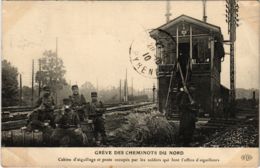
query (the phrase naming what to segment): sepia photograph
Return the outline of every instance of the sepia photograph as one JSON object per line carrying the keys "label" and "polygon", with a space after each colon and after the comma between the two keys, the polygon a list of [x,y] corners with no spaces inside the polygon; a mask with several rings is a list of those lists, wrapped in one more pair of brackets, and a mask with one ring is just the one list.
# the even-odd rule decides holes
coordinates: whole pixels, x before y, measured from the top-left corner
{"label": "sepia photograph", "polygon": [[1,71],[2,75],[1,86],[1,141],[2,147],[119,147],[224,148],[259,148],[259,142],[259,9],[260,1],[227,0],[211,1],[213,0],[179,1],[165,0],[167,1],[2,1],[2,50]]}

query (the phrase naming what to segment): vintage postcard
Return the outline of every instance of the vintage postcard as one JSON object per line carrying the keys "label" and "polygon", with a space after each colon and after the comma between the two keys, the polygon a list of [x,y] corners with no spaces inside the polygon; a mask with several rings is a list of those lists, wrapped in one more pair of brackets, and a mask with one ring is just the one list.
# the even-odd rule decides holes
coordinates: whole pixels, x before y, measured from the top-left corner
{"label": "vintage postcard", "polygon": [[260,1],[217,0],[177,1],[172,0],[156,1],[51,1],[2,1],[2,10],[1,113],[1,163],[3,167],[47,167],[51,166],[108,167],[258,167],[259,151],[259,45]]}

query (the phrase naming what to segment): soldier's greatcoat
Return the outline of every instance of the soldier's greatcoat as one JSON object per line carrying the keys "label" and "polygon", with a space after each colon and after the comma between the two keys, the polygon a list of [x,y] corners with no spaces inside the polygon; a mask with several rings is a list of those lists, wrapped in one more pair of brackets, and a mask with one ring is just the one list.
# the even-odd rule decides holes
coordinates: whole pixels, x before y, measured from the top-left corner
{"label": "soldier's greatcoat", "polygon": [[36,108],[30,115],[29,113],[28,120],[28,127],[31,129],[42,129],[43,125],[45,121],[49,121],[51,126],[54,127],[54,116],[53,118],[54,105],[55,105],[53,97],[49,95],[43,95],[43,96],[39,98],[36,104]]}
{"label": "soldier's greatcoat", "polygon": [[102,137],[103,142],[107,141],[106,140],[106,136],[104,124],[104,120],[103,115],[105,111],[105,109],[102,102],[100,101],[98,102],[91,102],[90,107],[89,114],[91,119],[93,119],[94,129],[94,135],[97,140],[98,136],[98,133],[100,133]]}
{"label": "soldier's greatcoat", "polygon": [[76,95],[74,94],[69,97],[71,101],[72,105],[71,103],[72,110],[73,109],[77,112],[80,119],[80,121],[82,121],[87,117],[86,110],[86,103],[87,105],[85,98],[81,93],[81,95],[77,94]]}
{"label": "soldier's greatcoat", "polygon": [[81,146],[83,143],[83,134],[81,130],[79,129],[78,129],[80,124],[80,120],[77,114],[73,110],[69,109],[63,109],[57,113],[55,117],[55,123],[57,124],[57,128],[54,131],[51,136],[52,142],[53,145],[58,146],[56,145],[63,146]]}
{"label": "soldier's greatcoat", "polygon": [[180,121],[179,134],[180,138],[183,143],[184,146],[189,145],[190,141],[191,142],[195,128],[196,117],[194,113],[194,110],[190,107],[192,107],[188,96],[187,93],[183,92],[180,92],[178,96],[180,113]]}

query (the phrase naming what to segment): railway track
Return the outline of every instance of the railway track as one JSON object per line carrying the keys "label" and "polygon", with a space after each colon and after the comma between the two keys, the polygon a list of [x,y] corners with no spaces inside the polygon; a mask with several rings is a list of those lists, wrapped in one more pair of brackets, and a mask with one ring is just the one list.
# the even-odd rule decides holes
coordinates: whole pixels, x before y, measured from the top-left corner
{"label": "railway track", "polygon": [[[29,113],[32,112],[33,109],[29,107],[21,107],[23,108],[15,107],[11,107],[7,108],[3,108],[2,117],[2,130],[5,131],[16,129],[18,129],[26,124],[28,116]],[[120,111],[121,112],[125,112],[134,109],[141,109],[142,107],[151,106],[155,104],[151,102],[141,102],[143,103],[124,105],[118,105],[114,106],[108,105],[108,107],[106,109],[106,114]]]}
{"label": "railway track", "polygon": [[237,112],[237,117],[232,119],[219,119],[221,118],[209,120],[209,122],[199,128],[199,132],[203,134],[207,137],[205,140],[199,143],[198,146],[211,147],[257,147],[258,145],[258,128],[259,124],[258,115],[258,111],[254,110],[242,110]]}
{"label": "railway track", "polygon": [[240,125],[228,127],[218,132],[210,139],[201,146],[208,147],[253,147],[257,147],[258,145],[258,127],[252,123],[242,123],[244,124]]}
{"label": "railway track", "polygon": [[[216,118],[212,119],[208,118],[198,118],[198,122],[196,124],[196,130],[195,130],[193,147],[242,147],[240,146],[256,147],[258,143],[257,139],[258,131],[258,120],[256,119],[258,114],[257,112],[249,111],[242,111],[238,118],[234,119],[230,119]],[[106,121],[105,124],[106,130],[108,134],[112,132],[117,128],[121,127],[128,122],[126,116],[132,113],[143,113],[148,112],[154,108],[156,104],[149,102],[136,104],[128,105],[120,105],[107,107],[107,110],[105,114]],[[4,133],[10,133],[10,130],[16,131],[19,133],[21,132],[20,128],[26,124],[26,119],[20,119],[17,117],[13,117],[12,120],[6,121],[2,123],[2,129]],[[178,129],[179,120],[169,120],[175,124],[175,129]],[[26,114],[26,112],[16,112],[11,113],[12,115],[17,114]],[[111,139],[112,136],[107,136]]]}

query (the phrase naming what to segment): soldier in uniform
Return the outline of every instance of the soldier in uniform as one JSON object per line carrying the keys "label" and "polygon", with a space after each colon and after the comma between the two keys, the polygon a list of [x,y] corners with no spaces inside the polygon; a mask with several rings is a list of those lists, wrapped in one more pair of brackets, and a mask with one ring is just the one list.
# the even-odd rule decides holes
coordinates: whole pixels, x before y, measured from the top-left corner
{"label": "soldier in uniform", "polygon": [[55,104],[54,102],[54,99],[51,94],[50,87],[48,86],[44,86],[43,88],[43,92],[41,97],[37,100],[35,108],[38,108],[42,106],[43,105],[48,105],[45,107],[50,108],[48,107],[53,108]]}
{"label": "soldier in uniform", "polygon": [[50,126],[54,127],[54,120],[53,116],[54,108],[55,105],[53,97],[51,95],[50,88],[47,86],[46,85],[43,89],[43,93],[42,97],[39,98],[36,104],[36,108],[30,115],[29,113],[28,125],[28,129],[41,129],[46,125],[52,125]]}
{"label": "soldier in uniform", "polygon": [[71,89],[72,89],[73,94],[70,96],[71,104],[72,102],[71,107],[71,108],[77,112],[80,119],[80,121],[84,121],[87,118],[86,113],[86,106],[87,104],[85,99],[83,95],[81,94],[79,94],[79,89],[77,85],[73,85]]}
{"label": "soldier in uniform", "polygon": [[104,120],[103,115],[105,111],[105,109],[102,102],[97,100],[97,92],[91,92],[91,98],[92,100],[90,106],[90,114],[89,112],[90,119],[94,120],[93,121],[94,127],[94,136],[96,141],[98,140],[98,136],[100,132],[102,138],[102,142],[105,146],[106,142],[106,136],[104,124]]}
{"label": "soldier in uniform", "polygon": [[53,145],[58,146],[56,145],[63,146],[81,146],[83,143],[83,133],[80,127],[80,120],[78,115],[71,107],[71,100],[67,98],[63,100],[63,108],[55,114],[55,120],[56,128],[53,132],[51,136],[52,142]]}
{"label": "soldier in uniform", "polygon": [[190,142],[192,141],[193,135],[195,129],[196,115],[196,106],[195,102],[191,101],[188,94],[189,94],[188,91],[182,88],[178,95],[178,102],[180,113],[180,119],[179,136],[183,146],[185,147],[190,146]]}

